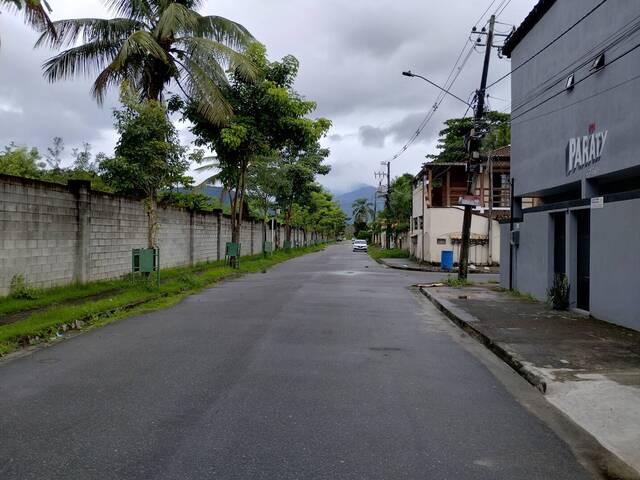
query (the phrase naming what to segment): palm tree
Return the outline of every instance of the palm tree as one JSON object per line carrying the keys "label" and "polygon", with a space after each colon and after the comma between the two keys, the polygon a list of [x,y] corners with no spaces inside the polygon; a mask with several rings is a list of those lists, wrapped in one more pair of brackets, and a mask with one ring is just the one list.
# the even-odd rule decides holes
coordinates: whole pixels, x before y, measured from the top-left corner
{"label": "palm tree", "polygon": [[369,218],[373,216],[373,204],[369,202],[367,198],[358,198],[353,202],[352,207],[352,211],[354,223],[360,223],[365,224],[368,222]]}
{"label": "palm tree", "polygon": [[166,87],[174,80],[186,97],[197,100],[199,112],[212,123],[221,124],[232,114],[231,109],[220,89],[227,84],[226,68],[245,78],[252,78],[257,70],[242,52],[255,39],[242,25],[218,16],[203,16],[196,12],[204,0],[103,0],[117,17],[110,19],[87,18],[53,21],[57,36],[45,30],[35,45],[66,49],[43,64],[45,77],[51,82],[100,71],[91,89],[94,96],[101,104],[108,88],[126,82],[142,99],[161,100]]}
{"label": "palm tree", "polygon": [[26,23],[39,30],[47,30],[52,37],[55,38],[56,34],[53,24],[49,17],[51,10],[47,0],[0,0],[0,7],[4,7],[10,10],[22,12],[24,15]]}

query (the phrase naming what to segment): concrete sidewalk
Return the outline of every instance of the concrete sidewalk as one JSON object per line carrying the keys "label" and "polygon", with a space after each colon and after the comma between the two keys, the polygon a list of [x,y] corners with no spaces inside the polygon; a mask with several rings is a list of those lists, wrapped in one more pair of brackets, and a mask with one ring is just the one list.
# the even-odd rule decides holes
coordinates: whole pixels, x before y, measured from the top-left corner
{"label": "concrete sidewalk", "polygon": [[545,394],[548,400],[596,438],[599,442],[640,473],[640,333],[571,312],[554,311],[546,304],[516,297],[489,287],[452,288],[422,286],[421,291],[452,320],[484,344]]}
{"label": "concrete sidewalk", "polygon": [[[452,271],[444,271],[437,266],[425,264],[421,264],[410,258],[384,258],[378,260],[378,262],[391,268],[414,271],[420,271],[457,274],[457,267]],[[495,273],[495,274],[499,273],[499,267],[478,267],[478,268],[470,270],[469,274],[481,273],[486,274]]]}

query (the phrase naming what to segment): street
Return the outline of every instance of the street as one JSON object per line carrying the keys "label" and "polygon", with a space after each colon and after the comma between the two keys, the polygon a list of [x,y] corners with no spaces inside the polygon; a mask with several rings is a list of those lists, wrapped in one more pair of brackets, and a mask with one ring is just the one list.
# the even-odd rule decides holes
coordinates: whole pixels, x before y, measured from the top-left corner
{"label": "street", "polygon": [[[125,319],[0,365],[0,478],[165,479],[580,479],[591,478],[568,447],[544,422],[528,411],[487,367],[452,335],[450,322],[409,287],[441,277],[437,274],[399,271],[380,266],[363,253],[353,253],[349,241],[277,266],[265,274],[254,274],[226,282],[190,297],[172,308]],[[523,390],[533,388],[521,381]]]}

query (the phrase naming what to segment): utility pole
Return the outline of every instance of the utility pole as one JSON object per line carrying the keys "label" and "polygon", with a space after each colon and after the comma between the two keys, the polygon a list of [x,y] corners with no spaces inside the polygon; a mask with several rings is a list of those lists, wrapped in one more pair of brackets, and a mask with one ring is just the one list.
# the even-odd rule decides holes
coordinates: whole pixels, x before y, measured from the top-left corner
{"label": "utility pole", "polygon": [[[385,162],[381,162],[381,166],[382,165],[387,167],[387,172],[375,172],[374,175],[376,178],[380,177],[380,186],[384,178],[386,175],[387,181],[387,186],[385,198],[385,208],[388,214],[389,213],[390,207],[390,195],[391,191],[390,184],[390,160]],[[390,238],[391,236],[389,219],[385,219],[385,225],[386,229],[385,236],[385,248],[388,249],[390,248]]]}
{"label": "utility pole", "polygon": [[[480,87],[477,93],[477,104],[474,117],[474,125],[470,134],[469,141],[469,145],[470,157],[467,163],[468,176],[467,183],[467,195],[473,195],[475,183],[475,171],[479,164],[480,159],[479,148],[480,139],[479,134],[480,123],[484,115],[484,110],[488,72],[493,45],[495,20],[495,15],[491,15],[486,40],[486,48]],[[470,231],[472,219],[472,210],[473,206],[467,202],[464,207],[464,212],[462,234],[462,243],[460,253],[458,278],[466,281],[468,273],[468,264],[470,240]]]}
{"label": "utility pole", "polygon": [[[390,196],[391,192],[390,183],[390,169],[391,161],[382,162],[382,164],[386,163],[387,169],[386,178],[387,176],[387,187],[385,203],[385,207],[388,216],[390,213]],[[387,250],[390,249],[390,239],[391,235],[389,218],[385,219],[386,232],[385,247]]]}

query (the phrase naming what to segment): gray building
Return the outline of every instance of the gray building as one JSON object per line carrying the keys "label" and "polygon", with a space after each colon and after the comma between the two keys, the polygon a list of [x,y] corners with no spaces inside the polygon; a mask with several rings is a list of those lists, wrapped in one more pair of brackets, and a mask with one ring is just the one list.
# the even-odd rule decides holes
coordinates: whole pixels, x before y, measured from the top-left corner
{"label": "gray building", "polygon": [[[501,224],[501,258],[502,284],[529,293],[544,300],[556,273],[565,273],[569,279],[571,306],[588,312],[598,318],[640,331],[640,0],[542,0],[507,39],[502,52],[512,59],[512,151],[511,170],[514,183],[514,235],[509,224]],[[521,200],[528,197],[538,198],[537,207],[522,209]]]}

